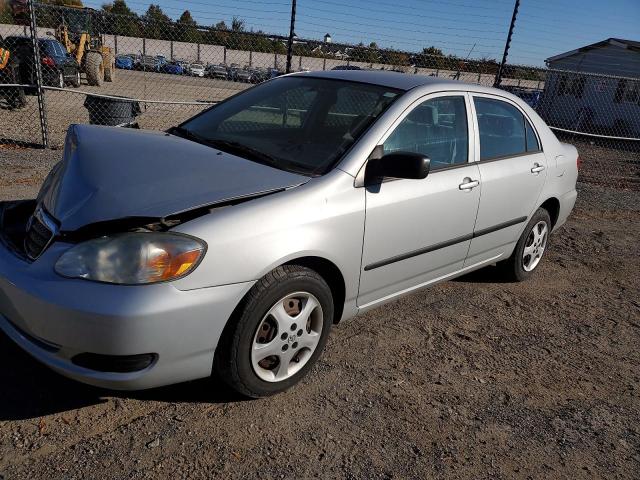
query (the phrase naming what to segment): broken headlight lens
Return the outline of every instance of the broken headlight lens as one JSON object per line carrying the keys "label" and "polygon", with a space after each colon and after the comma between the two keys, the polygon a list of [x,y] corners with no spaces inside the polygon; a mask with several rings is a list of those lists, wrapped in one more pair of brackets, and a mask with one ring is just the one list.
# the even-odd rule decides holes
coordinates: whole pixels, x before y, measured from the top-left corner
{"label": "broken headlight lens", "polygon": [[173,233],[142,232],[138,233],[126,233],[102,237],[83,242],[71,248],[60,257],[55,266],[55,271],[62,276],[116,284],[134,285],[155,283],[178,279],[187,275],[194,270],[205,253],[206,247],[205,243],[192,237]]}

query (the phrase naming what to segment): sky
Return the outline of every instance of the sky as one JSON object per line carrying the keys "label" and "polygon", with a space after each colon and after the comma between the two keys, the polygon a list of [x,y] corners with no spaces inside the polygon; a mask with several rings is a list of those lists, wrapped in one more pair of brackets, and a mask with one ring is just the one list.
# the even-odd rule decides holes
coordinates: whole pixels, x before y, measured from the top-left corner
{"label": "sky", "polygon": [[[514,6],[515,0],[353,0],[347,2],[336,0],[298,0],[295,33],[301,38],[320,39],[329,32],[334,42],[359,43],[377,42],[378,46],[414,51],[434,45],[445,53],[464,57],[501,59]],[[640,40],[640,0],[521,0],[509,56],[509,63],[542,66],[548,57],[611,37]],[[290,0],[153,0],[174,20],[187,8],[199,24],[207,26],[223,20],[230,25],[233,15],[244,19],[247,27],[275,34],[288,35],[291,6]],[[127,0],[127,4],[138,13],[146,11],[150,2],[143,0]],[[84,0],[86,6],[100,7],[105,0]]]}

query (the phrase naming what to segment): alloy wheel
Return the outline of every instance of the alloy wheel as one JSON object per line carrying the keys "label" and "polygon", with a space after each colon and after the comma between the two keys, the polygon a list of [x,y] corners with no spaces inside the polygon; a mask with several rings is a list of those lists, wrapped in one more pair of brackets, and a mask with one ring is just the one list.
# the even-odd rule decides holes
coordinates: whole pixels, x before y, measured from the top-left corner
{"label": "alloy wheel", "polygon": [[541,221],[536,223],[530,232],[525,243],[522,260],[523,268],[525,271],[529,272],[535,269],[539,263],[545,250],[548,237],[548,226],[545,221]]}

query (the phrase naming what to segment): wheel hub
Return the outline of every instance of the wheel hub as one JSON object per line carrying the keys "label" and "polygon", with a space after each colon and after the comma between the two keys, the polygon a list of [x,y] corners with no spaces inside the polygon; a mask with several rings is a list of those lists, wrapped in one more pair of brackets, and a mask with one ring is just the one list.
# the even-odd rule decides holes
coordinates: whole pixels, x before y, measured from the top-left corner
{"label": "wheel hub", "polygon": [[323,318],[322,308],[316,297],[307,292],[298,292],[289,295],[275,303],[266,314],[258,327],[255,335],[251,353],[251,360],[254,371],[263,381],[274,382],[283,381],[297,373],[310,359],[317,346],[322,334]]}

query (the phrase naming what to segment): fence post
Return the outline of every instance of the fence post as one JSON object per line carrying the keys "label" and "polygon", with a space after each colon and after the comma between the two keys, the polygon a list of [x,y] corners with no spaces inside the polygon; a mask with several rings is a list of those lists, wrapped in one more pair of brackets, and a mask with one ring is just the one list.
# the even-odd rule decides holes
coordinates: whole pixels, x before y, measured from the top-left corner
{"label": "fence post", "polygon": [[40,124],[41,130],[42,144],[44,148],[48,148],[48,129],[46,117],[45,104],[43,85],[43,81],[40,58],[39,47],[37,36],[37,24],[34,4],[33,0],[29,0],[28,4],[30,19],[30,36],[32,43],[32,51],[36,74],[36,82]]}
{"label": "fence post", "polygon": [[294,31],[295,26],[296,6],[296,0],[292,0],[291,9],[291,14],[290,29],[287,46],[286,74],[291,72],[292,51],[293,47],[293,38],[295,34]]}
{"label": "fence post", "polygon": [[509,30],[504,49],[503,56],[502,60],[495,77],[494,83],[494,87],[498,88],[501,83],[504,67],[506,63],[507,59],[513,32],[516,20],[520,2],[520,0],[515,0],[514,8]]}

